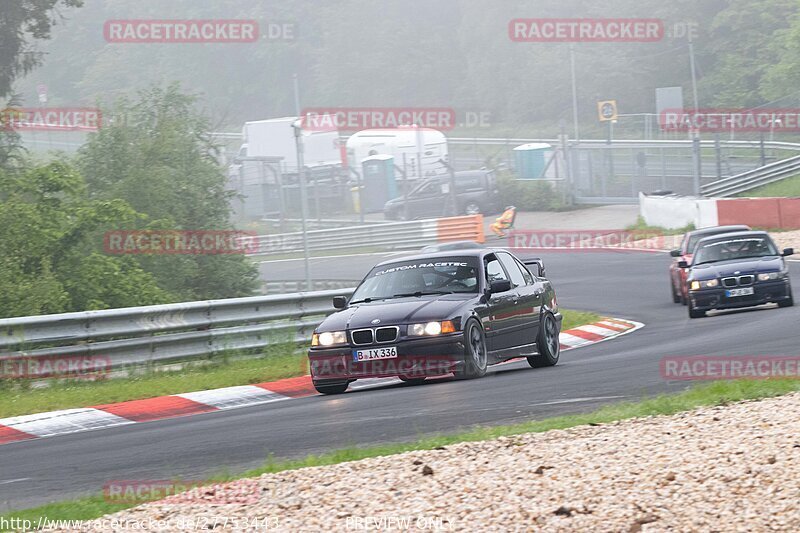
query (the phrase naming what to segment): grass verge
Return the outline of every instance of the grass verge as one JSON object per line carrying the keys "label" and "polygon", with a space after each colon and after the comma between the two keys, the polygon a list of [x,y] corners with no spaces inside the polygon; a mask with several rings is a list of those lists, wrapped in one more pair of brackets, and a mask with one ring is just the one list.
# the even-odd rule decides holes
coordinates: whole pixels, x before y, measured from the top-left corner
{"label": "grass verge", "polygon": [[629,231],[634,231],[664,236],[673,235],[679,235],[695,229],[694,224],[690,224],[682,228],[672,229],[665,228],[658,226],[651,226],[647,224],[642,216],[640,214],[637,218],[637,223],[627,226],[625,229]]}
{"label": "grass verge", "polygon": [[768,184],[758,188],[740,194],[741,197],[800,197],[800,176],[795,176],[774,183]]}
{"label": "grass verge", "polygon": [[[23,381],[0,383],[0,418],[64,409],[82,407],[232,386],[260,383],[305,375],[307,371],[307,359],[304,353],[291,353],[296,348],[290,344],[274,345],[265,356],[252,359],[224,359],[206,364],[189,366],[180,370],[147,372],[138,376],[95,381],[74,380],[54,383],[45,388],[31,388],[30,383]],[[568,329],[584,324],[595,322],[601,318],[597,313],[563,310],[564,319],[562,329]]]}
{"label": "grass verge", "polygon": [[[737,401],[770,397],[800,390],[800,379],[777,379],[773,380],[747,380],[721,381],[692,387],[678,394],[662,395],[641,401],[612,404],[590,413],[557,417],[511,425],[480,427],[457,433],[427,437],[412,442],[340,449],[323,455],[311,455],[301,459],[285,461],[268,460],[263,466],[238,475],[227,474],[214,477],[208,481],[221,481],[307,467],[329,465],[373,457],[391,455],[414,450],[427,450],[462,442],[478,441],[519,434],[541,432],[590,424],[599,424],[645,416],[669,415],[699,407],[721,405]],[[101,495],[54,503],[26,510],[10,512],[0,517],[9,520],[14,518],[31,520],[35,523],[41,516],[52,520],[58,519],[87,520],[134,506],[133,504],[119,504],[106,502]]]}

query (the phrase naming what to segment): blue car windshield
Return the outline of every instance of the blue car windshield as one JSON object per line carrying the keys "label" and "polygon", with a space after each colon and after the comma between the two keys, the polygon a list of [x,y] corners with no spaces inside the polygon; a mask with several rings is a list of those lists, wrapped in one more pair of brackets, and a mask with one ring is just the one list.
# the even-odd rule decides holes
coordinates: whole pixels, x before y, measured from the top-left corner
{"label": "blue car windshield", "polygon": [[467,293],[478,293],[478,271],[476,259],[471,257],[447,257],[407,261],[401,261],[377,267],[372,270],[353,294],[351,303],[408,296],[420,296],[428,294]]}
{"label": "blue car windshield", "polygon": [[710,242],[699,246],[694,257],[693,264],[697,264],[710,263],[735,259],[753,258],[778,255],[776,248],[769,237],[763,236],[759,237],[746,237],[729,239]]}

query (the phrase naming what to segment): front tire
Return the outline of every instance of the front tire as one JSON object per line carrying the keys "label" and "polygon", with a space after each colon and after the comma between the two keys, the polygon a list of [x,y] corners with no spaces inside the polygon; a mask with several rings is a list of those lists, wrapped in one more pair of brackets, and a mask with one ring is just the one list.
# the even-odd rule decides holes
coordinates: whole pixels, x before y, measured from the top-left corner
{"label": "front tire", "polygon": [[539,333],[537,337],[537,346],[538,354],[527,357],[527,361],[532,368],[538,368],[557,365],[560,355],[560,349],[559,330],[558,323],[552,313],[547,312],[543,314],[540,324]]}
{"label": "front tire", "polygon": [[349,385],[349,381],[344,383],[328,384],[322,384],[314,383],[314,386],[317,391],[322,394],[329,395],[341,394],[345,392]]}
{"label": "front tire", "polygon": [[463,370],[457,370],[454,374],[457,378],[468,379],[473,379],[483,377],[486,373],[488,366],[488,355],[486,344],[484,331],[480,324],[474,319],[469,319],[466,324],[464,329],[465,351],[465,361]]}
{"label": "front tire", "polygon": [[673,303],[681,303],[681,297],[678,293],[676,289],[673,281],[672,280],[670,281],[671,287],[672,297]]}
{"label": "front tire", "polygon": [[706,311],[696,309],[690,300],[687,305],[688,305],[688,309],[689,317],[692,319],[706,317]]}
{"label": "front tire", "polygon": [[792,292],[790,287],[788,292],[789,294],[789,298],[780,302],[778,302],[778,306],[781,308],[791,307],[794,305],[793,296]]}

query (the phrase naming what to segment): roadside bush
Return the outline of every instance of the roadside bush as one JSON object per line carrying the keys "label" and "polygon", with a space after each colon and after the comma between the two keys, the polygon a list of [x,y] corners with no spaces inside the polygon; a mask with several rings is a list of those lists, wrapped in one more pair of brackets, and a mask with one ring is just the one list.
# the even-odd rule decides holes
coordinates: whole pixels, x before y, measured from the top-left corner
{"label": "roadside bush", "polygon": [[564,207],[563,203],[558,192],[550,182],[539,180],[518,180],[511,172],[498,174],[498,188],[503,205],[515,205],[519,210],[530,211],[540,211],[559,210]]}

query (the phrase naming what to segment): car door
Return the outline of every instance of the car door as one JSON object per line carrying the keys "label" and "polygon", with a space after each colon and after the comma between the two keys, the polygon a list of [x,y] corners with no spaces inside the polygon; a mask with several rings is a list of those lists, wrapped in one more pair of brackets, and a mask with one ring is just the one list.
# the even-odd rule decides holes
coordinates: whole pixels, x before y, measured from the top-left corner
{"label": "car door", "polygon": [[438,179],[432,179],[416,191],[413,195],[409,197],[409,210],[411,218],[437,217],[442,214],[441,185]]}
{"label": "car door", "polygon": [[539,314],[542,297],[541,292],[538,292],[530,272],[519,265],[516,259],[506,252],[498,252],[497,255],[512,281],[513,289],[517,293],[513,308],[514,317],[513,346],[522,346],[534,344],[538,330]]}
{"label": "car door", "polygon": [[[518,297],[516,289],[512,288],[510,290],[502,293],[491,294],[488,303],[489,312],[487,320],[488,324],[483,324],[487,334],[487,346],[489,351],[495,352],[509,350],[515,345],[516,331],[519,326],[519,320],[515,308],[518,304]],[[493,281],[506,280],[511,282],[510,277],[495,254],[485,256],[485,272],[487,288]]]}

